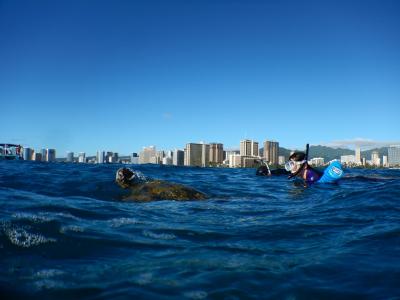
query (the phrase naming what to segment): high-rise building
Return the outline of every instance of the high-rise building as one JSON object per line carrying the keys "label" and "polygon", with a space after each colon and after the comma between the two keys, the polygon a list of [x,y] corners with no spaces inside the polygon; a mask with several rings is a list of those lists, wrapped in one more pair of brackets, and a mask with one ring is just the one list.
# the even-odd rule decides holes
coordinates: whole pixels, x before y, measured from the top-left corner
{"label": "high-rise building", "polygon": [[384,155],[383,154],[382,166],[384,167],[388,167],[388,156]]}
{"label": "high-rise building", "polygon": [[342,157],[341,155],[341,160],[340,160],[342,164],[354,164],[355,162],[355,155],[343,155]]}
{"label": "high-rise building", "polygon": [[32,149],[31,154],[31,159],[29,160],[35,161],[35,151],[36,150]]}
{"label": "high-rise building", "polygon": [[163,159],[165,156],[165,151],[161,150],[162,151],[157,151],[155,155],[156,156],[151,157],[150,162],[150,163],[157,164],[162,164]]}
{"label": "high-rise building", "polygon": [[361,151],[360,147],[356,147],[355,152],[355,161],[357,164],[361,164]]}
{"label": "high-rise building", "polygon": [[34,157],[34,159],[32,160],[37,161],[42,161],[42,153],[38,152],[35,152]]}
{"label": "high-rise building", "polygon": [[274,141],[268,141],[268,140],[264,142],[264,160],[273,165],[278,165],[279,163],[279,143]]}
{"label": "high-rise building", "polygon": [[29,148],[23,148],[23,160],[30,161],[32,158],[33,149]]}
{"label": "high-rise building", "polygon": [[278,157],[278,161],[279,165],[284,165],[286,161],[285,156],[282,155]]}
{"label": "high-rise building", "polygon": [[174,154],[172,150],[170,150],[166,152],[166,157],[172,158],[171,159],[172,161],[173,155]]}
{"label": "high-rise building", "polygon": [[390,146],[388,149],[388,162],[389,166],[400,166],[400,145],[393,145],[395,146]]}
{"label": "high-rise building", "polygon": [[219,143],[210,143],[210,150],[209,161],[214,164],[222,164],[223,160],[224,151],[223,150],[223,144]]}
{"label": "high-rise building", "polygon": [[318,158],[313,158],[309,160],[310,165],[317,166],[315,167],[322,166],[324,165],[324,158],[320,157],[316,157]]}
{"label": "high-rise building", "polygon": [[140,152],[139,157],[139,163],[142,164],[155,163],[156,149],[156,147],[154,146],[150,146],[148,147],[143,147],[143,150]]}
{"label": "high-rise building", "polygon": [[184,151],[176,149],[173,154],[173,165],[178,166],[183,166],[185,160]]}
{"label": "high-rise building", "polygon": [[162,164],[165,165],[172,165],[172,157],[166,156],[162,159]]}
{"label": "high-rise building", "polygon": [[378,151],[372,151],[371,156],[371,164],[375,166],[380,166],[380,162],[379,153]]}
{"label": "high-rise building", "polygon": [[208,144],[203,143],[202,146],[202,167],[206,167],[209,166],[210,158],[210,145]]}
{"label": "high-rise building", "polygon": [[105,163],[105,151],[97,151],[97,154],[96,161],[98,164],[102,164]]}
{"label": "high-rise building", "polygon": [[81,163],[85,163],[86,161],[86,157],[85,152],[80,152],[78,158],[78,162]]}
{"label": "high-rise building", "polygon": [[46,161],[51,162],[55,162],[56,160],[56,150],[54,149],[48,149],[46,150],[47,154],[46,157]]}
{"label": "high-rise building", "polygon": [[187,166],[197,166],[201,167],[202,165],[203,156],[202,154],[203,148],[203,144],[193,143],[188,143],[187,145],[186,143],[185,154],[184,165]]}
{"label": "high-rise building", "polygon": [[230,168],[234,168],[241,167],[241,160],[242,156],[240,154],[234,153],[230,153],[228,157],[229,157],[229,166]]}
{"label": "high-rise building", "polygon": [[105,154],[105,161],[103,162],[108,163],[113,163],[113,152],[111,151],[107,151]]}
{"label": "high-rise building", "polygon": [[259,149],[258,142],[245,139],[247,140],[242,140],[240,143],[240,155],[243,156],[255,156],[255,157],[259,156]]}
{"label": "high-rise building", "polygon": [[246,155],[250,155],[251,151],[251,140],[244,140],[240,141],[240,155],[242,156]]}
{"label": "high-rise building", "polygon": [[74,152],[68,151],[70,152],[67,152],[66,162],[72,163],[74,160]]}
{"label": "high-rise building", "polygon": [[46,161],[47,159],[47,150],[45,149],[41,149],[41,151],[42,161]]}
{"label": "high-rise building", "polygon": [[137,153],[132,153],[131,156],[131,164],[139,164],[139,158]]}

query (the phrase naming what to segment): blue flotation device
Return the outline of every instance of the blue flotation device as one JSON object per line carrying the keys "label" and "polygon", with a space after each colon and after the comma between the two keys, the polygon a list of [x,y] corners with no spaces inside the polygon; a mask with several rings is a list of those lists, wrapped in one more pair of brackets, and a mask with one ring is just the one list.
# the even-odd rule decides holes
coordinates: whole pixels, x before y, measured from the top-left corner
{"label": "blue flotation device", "polygon": [[330,164],[324,171],[322,177],[316,182],[321,183],[331,183],[335,182],[340,179],[343,175],[343,172],[342,167],[339,161],[334,161],[330,163]]}

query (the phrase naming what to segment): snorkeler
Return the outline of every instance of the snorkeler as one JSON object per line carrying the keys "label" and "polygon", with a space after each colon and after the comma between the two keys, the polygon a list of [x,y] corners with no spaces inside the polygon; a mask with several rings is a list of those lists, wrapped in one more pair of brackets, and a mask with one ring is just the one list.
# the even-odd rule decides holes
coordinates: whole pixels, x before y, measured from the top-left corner
{"label": "snorkeler", "polygon": [[139,172],[134,171],[129,168],[120,168],[116,174],[116,183],[121,187],[125,189],[130,189],[130,194],[122,200],[144,201],[159,200],[200,200],[208,198],[205,194],[194,189],[183,185],[160,180],[156,180],[150,179],[144,176]]}
{"label": "snorkeler", "polygon": [[311,184],[318,181],[322,177],[323,173],[311,167],[308,163],[306,159],[306,154],[303,152],[295,152],[289,157],[289,161],[285,165],[285,169],[292,174],[288,178],[292,178],[296,176],[303,179],[307,184]]}
{"label": "snorkeler", "polygon": [[308,160],[309,144],[307,144],[306,149],[306,153],[302,152],[295,152],[289,157],[289,161],[285,165],[285,169],[291,173],[288,179],[295,177],[301,178],[304,180],[305,184],[309,185],[317,182],[322,183],[331,183],[335,182],[340,179],[343,175],[343,171],[340,162],[336,161],[332,161],[328,167],[322,172],[318,170],[313,168],[308,164]]}
{"label": "snorkeler", "polygon": [[282,175],[288,175],[291,173],[283,168],[271,169],[270,168],[267,162],[263,160],[260,160],[261,166],[257,168],[256,173],[257,176],[263,176]]}

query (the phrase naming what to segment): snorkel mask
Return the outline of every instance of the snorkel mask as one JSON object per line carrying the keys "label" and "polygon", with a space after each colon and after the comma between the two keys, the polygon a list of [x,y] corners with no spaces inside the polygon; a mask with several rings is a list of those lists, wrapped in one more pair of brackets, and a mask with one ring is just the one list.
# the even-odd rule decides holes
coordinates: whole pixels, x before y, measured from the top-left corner
{"label": "snorkel mask", "polygon": [[297,161],[289,160],[289,161],[285,163],[285,170],[289,172],[289,171],[292,172],[295,170],[296,166],[304,164],[306,161],[307,160]]}

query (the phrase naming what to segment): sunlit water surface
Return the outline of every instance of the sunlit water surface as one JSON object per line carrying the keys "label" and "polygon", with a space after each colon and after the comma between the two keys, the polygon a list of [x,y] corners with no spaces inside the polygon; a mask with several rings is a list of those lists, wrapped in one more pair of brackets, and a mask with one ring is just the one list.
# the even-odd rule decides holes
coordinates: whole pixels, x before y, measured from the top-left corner
{"label": "sunlit water surface", "polygon": [[255,169],[228,169],[140,166],[134,166],[147,176],[188,185],[209,194],[210,199],[201,201],[188,201],[124,202],[120,200],[125,194],[114,182],[115,173],[120,165],[54,164],[14,161],[0,161],[0,294],[5,298],[71,299],[76,298],[91,299],[140,298],[163,299],[258,299],[262,298],[285,299],[332,299],[345,298],[398,299],[400,292],[400,170],[346,170],[345,177],[338,185],[318,185],[308,188],[295,185],[284,177],[267,178],[255,176]]}

